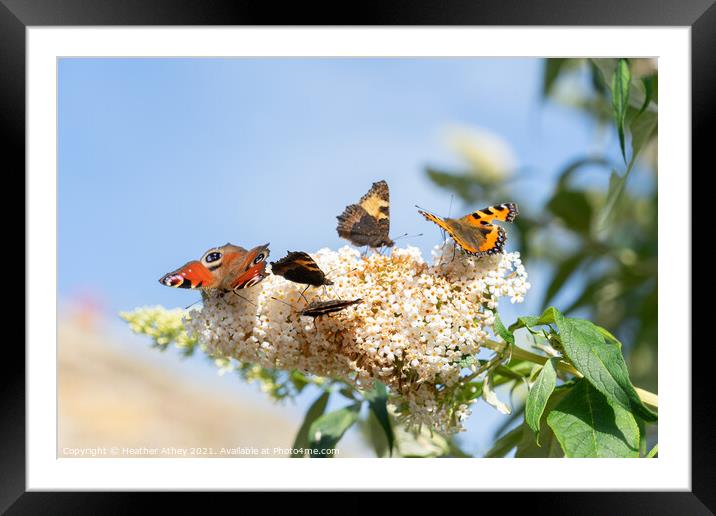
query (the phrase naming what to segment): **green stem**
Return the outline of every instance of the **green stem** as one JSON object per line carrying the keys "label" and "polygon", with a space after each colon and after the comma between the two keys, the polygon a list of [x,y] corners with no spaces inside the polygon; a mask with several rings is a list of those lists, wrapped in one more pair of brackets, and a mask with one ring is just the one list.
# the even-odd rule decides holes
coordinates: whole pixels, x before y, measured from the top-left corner
{"label": "green stem", "polygon": [[[549,358],[544,356],[533,353],[517,346],[512,346],[512,357],[517,359],[526,360],[534,363],[541,364],[546,363]],[[653,407],[658,408],[658,396],[655,394],[640,388],[634,387],[640,399],[645,403]],[[561,359],[556,367],[559,369],[580,378],[584,376],[569,363]],[[484,344],[485,347],[501,353],[505,350],[505,343],[503,343],[487,340]]]}

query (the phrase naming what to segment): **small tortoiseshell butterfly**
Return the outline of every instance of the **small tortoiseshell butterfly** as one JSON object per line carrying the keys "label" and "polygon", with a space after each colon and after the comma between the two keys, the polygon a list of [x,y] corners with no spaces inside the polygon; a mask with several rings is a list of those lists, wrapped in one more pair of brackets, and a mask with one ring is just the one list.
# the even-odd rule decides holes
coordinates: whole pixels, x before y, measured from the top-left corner
{"label": "small tortoiseshell butterfly", "polygon": [[459,219],[443,218],[422,210],[418,210],[425,218],[435,223],[446,231],[463,250],[472,255],[481,256],[502,253],[506,242],[506,234],[504,229],[491,223],[494,220],[512,222],[518,214],[518,206],[514,203],[504,203],[473,212]]}
{"label": "small tortoiseshell butterfly", "polygon": [[265,271],[266,260],[270,253],[267,244],[256,247],[248,251],[243,247],[228,244],[206,251],[200,260],[191,261],[174,271],[163,276],[159,281],[163,285],[176,288],[203,289],[219,289],[225,291],[235,291],[254,286],[267,276]]}
{"label": "small tortoiseshell butterfly", "polygon": [[297,313],[302,316],[307,316],[315,318],[340,311],[348,307],[362,302],[362,299],[359,298],[354,300],[339,300],[317,301],[311,303],[305,308]]}
{"label": "small tortoiseshell butterfly", "polygon": [[338,221],[337,231],[340,237],[347,239],[357,247],[366,246],[373,248],[390,247],[395,244],[389,237],[389,190],[386,181],[374,182],[369,192],[360,199],[359,203],[347,206],[343,213],[337,217]]}
{"label": "small tortoiseshell butterfly", "polygon": [[316,262],[306,252],[289,252],[286,256],[275,262],[271,262],[272,273],[276,275],[282,276],[286,279],[293,282],[317,287],[327,285],[333,285],[333,282],[327,278]]}

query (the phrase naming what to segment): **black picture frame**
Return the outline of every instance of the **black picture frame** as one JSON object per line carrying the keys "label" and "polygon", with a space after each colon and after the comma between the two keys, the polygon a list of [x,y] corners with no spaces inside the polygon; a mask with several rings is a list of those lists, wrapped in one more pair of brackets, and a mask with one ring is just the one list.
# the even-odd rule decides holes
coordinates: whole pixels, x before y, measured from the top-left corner
{"label": "black picture frame", "polygon": [[[280,8],[268,2],[260,3],[243,0],[0,0],[0,120],[7,177],[22,178],[25,167],[25,30],[28,26],[141,25],[521,25],[592,26],[689,26],[692,38],[692,168],[706,161],[711,146],[706,129],[716,118],[716,67],[713,52],[716,47],[716,7],[713,0],[546,0],[534,2],[467,0],[436,2],[429,0],[396,0],[362,3],[351,10],[339,2],[329,9],[320,4],[282,2]],[[709,422],[716,406],[710,387],[706,345],[692,348],[692,488],[691,492],[543,493],[509,494],[509,505],[511,509],[548,507],[552,514],[596,514],[712,514],[716,509],[715,447]],[[17,340],[6,340],[3,374],[0,384],[2,418],[0,446],[0,510],[9,514],[125,513],[146,502],[146,496],[138,493],[71,493],[25,492],[25,354]],[[189,509],[185,496],[163,496],[162,504],[180,500],[184,509]],[[692,209],[692,221],[698,221],[697,212]],[[25,275],[37,272],[25,270]]]}

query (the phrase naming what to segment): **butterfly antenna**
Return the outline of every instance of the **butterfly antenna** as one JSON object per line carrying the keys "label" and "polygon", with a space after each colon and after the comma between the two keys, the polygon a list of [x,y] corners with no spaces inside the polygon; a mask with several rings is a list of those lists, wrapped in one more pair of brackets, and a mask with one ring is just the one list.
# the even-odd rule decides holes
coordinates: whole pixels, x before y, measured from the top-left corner
{"label": "butterfly antenna", "polygon": [[[328,277],[340,267],[336,267],[332,269],[329,272],[324,274],[324,277]],[[352,272],[356,270],[357,270],[357,266],[350,271],[348,272]]]}
{"label": "butterfly antenna", "polygon": [[275,300],[290,307],[291,308],[295,311],[298,312],[294,306],[289,303],[286,302],[275,297],[271,296],[271,299]]}
{"label": "butterfly antenna", "polygon": [[[447,239],[445,230],[441,228],[440,229],[441,233],[443,237],[443,244],[445,243]],[[424,208],[420,207],[419,205],[416,205],[414,206],[423,211],[427,212],[429,211]],[[422,234],[421,234],[417,236],[422,236]]]}
{"label": "butterfly antenna", "polygon": [[198,303],[204,300],[202,299],[200,299],[196,301],[185,307],[184,309],[187,310]]}
{"label": "butterfly antenna", "polygon": [[394,240],[399,240],[399,239],[407,237],[410,238],[423,236],[423,233],[416,234],[412,235],[409,235],[407,232],[403,234],[394,238],[391,239]]}
{"label": "butterfly antenna", "polygon": [[250,300],[243,296],[239,294],[235,291],[232,291],[233,293],[250,304],[257,308],[258,308],[258,306]]}
{"label": "butterfly antenna", "polygon": [[[323,288],[323,292],[324,296],[328,297],[327,291],[327,287],[324,283]],[[350,270],[349,270],[347,274],[349,274],[359,269],[357,268],[359,267],[355,267]],[[327,274],[330,274],[336,270],[338,268],[334,268]],[[335,288],[331,289],[335,292]],[[337,299],[341,299],[339,295]],[[335,287],[334,286],[332,283],[331,287]]]}
{"label": "butterfly antenna", "polygon": [[454,194],[451,194],[450,199],[448,215],[449,218],[451,216],[451,212],[454,196]]}

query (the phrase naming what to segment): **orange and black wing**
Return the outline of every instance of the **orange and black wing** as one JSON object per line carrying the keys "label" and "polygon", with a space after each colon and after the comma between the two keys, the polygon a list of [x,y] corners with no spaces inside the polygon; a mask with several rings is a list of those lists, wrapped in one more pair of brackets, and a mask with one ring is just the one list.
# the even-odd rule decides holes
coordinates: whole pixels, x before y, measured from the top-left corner
{"label": "orange and black wing", "polygon": [[198,288],[207,289],[220,288],[226,272],[234,258],[245,256],[246,250],[240,247],[227,244],[225,246],[212,248],[205,252],[200,260],[193,260],[176,270],[163,276],[159,281],[164,285],[177,288]]}
{"label": "orange and black wing", "polygon": [[234,291],[251,287],[259,283],[268,275],[265,271],[266,261],[262,261],[252,266],[244,273],[237,278],[233,283],[233,289]]}
{"label": "orange and black wing", "polygon": [[513,221],[519,213],[516,203],[505,203],[497,205],[491,206],[471,213],[460,219],[459,220],[465,223],[477,226],[481,225],[484,222],[490,223],[494,220],[506,222],[513,222]]}
{"label": "orange and black wing", "polygon": [[373,184],[370,190],[360,199],[359,203],[347,206],[343,213],[337,217],[338,221],[337,230],[339,236],[348,240],[357,246],[369,246],[375,248],[384,246],[391,247],[394,243],[389,237],[389,190],[386,181],[380,181]]}
{"label": "orange and black wing", "polygon": [[418,212],[422,215],[428,220],[433,222],[449,233],[451,233],[451,229],[449,223],[444,219],[431,213],[419,209]]}
{"label": "orange and black wing", "polygon": [[187,288],[191,289],[200,288],[211,288],[215,286],[216,282],[212,272],[203,265],[200,261],[194,260],[175,270],[163,276],[159,281],[163,285],[176,288]]}
{"label": "orange and black wing", "polygon": [[419,212],[427,219],[435,223],[445,230],[462,249],[468,253],[479,256],[490,255],[503,252],[506,241],[506,233],[503,228],[490,224],[494,220],[512,222],[518,213],[517,205],[513,203],[504,203],[473,212],[459,219],[443,219],[433,214],[420,210]]}
{"label": "orange and black wing", "polygon": [[[471,235],[475,237],[471,240],[472,246],[464,249],[471,254],[480,255],[489,255],[503,252],[506,241],[506,233],[504,229],[491,223],[493,220],[508,222],[512,222],[519,213],[516,203],[503,203],[478,210],[467,215],[456,221],[463,235]],[[466,228],[474,228],[472,233]]]}
{"label": "orange and black wing", "polygon": [[223,286],[225,290],[233,290],[247,288],[256,284],[266,277],[265,268],[267,259],[270,253],[269,244],[265,244],[254,248],[248,251],[236,259],[231,263],[230,268],[223,281]]}

